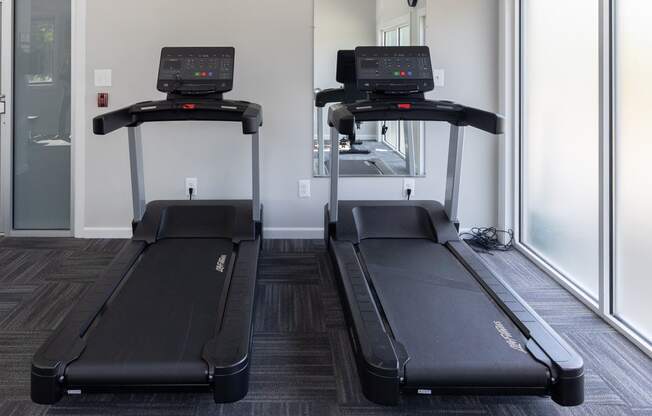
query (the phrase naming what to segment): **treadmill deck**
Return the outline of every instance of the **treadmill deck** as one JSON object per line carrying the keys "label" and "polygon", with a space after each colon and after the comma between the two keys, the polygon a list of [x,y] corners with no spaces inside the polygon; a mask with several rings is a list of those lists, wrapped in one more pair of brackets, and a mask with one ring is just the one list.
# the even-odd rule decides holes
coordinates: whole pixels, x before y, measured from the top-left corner
{"label": "treadmill deck", "polygon": [[233,254],[233,242],[229,239],[164,239],[150,246],[145,250],[120,289],[109,302],[95,327],[90,329],[87,339],[87,344],[81,356],[66,369],[66,378],[70,384],[88,385],[99,384],[141,385],[152,384],[207,384],[207,364],[201,359],[203,346],[215,335],[219,310],[220,300]]}
{"label": "treadmill deck", "polygon": [[405,384],[412,387],[451,388],[542,388],[548,385],[548,368],[531,357],[526,347],[527,341],[520,331],[484,291],[477,281],[445,246],[426,239],[364,239],[357,246],[394,337],[406,348],[409,358],[405,367]]}

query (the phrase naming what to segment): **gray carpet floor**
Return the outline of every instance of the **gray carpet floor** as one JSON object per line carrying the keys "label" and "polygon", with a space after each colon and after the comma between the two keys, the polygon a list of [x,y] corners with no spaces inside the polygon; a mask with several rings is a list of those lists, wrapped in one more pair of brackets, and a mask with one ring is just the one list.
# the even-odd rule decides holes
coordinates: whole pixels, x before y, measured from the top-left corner
{"label": "gray carpet floor", "polygon": [[255,331],[250,391],[246,399],[235,404],[215,405],[210,394],[193,393],[103,394],[64,399],[54,407],[33,405],[29,399],[29,364],[33,353],[118,252],[124,242],[115,240],[32,239],[1,239],[0,244],[0,416],[31,415],[331,415],[339,416],[356,415],[576,415],[652,415],[652,360],[598,318],[517,252],[482,256],[491,268],[505,278],[584,358],[586,366],[586,404],[573,408],[561,408],[548,399],[535,397],[409,397],[397,408],[379,407],[365,400],[361,394],[332,268],[320,241],[267,241],[261,263],[257,290]]}

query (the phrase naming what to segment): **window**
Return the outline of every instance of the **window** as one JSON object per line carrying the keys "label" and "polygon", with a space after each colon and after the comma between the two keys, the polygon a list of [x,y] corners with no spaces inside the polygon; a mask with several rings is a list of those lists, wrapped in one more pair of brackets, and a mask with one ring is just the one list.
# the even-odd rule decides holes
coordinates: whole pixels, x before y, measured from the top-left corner
{"label": "window", "polygon": [[649,120],[652,113],[652,25],[652,3],[648,0],[521,0],[516,2],[519,8],[520,77],[516,80],[520,93],[520,134],[516,144],[518,186],[515,190],[517,209],[517,247],[568,288],[615,328],[652,355],[652,282],[648,261],[652,248],[650,213],[652,209],[652,145],[649,129]]}
{"label": "window", "polygon": [[521,151],[522,184],[521,203],[521,242],[538,256],[594,299],[598,298],[599,266],[599,70],[598,2],[594,0],[527,0],[523,2],[522,83],[523,97]]}
{"label": "window", "polygon": [[652,249],[652,222],[649,217],[652,212],[652,148],[650,129],[650,116],[652,112],[652,81],[650,77],[652,70],[652,3],[648,0],[618,0],[615,10],[615,86],[615,116],[616,134],[614,163],[615,171],[615,244],[614,248],[615,294],[615,315],[648,340],[652,340],[652,308],[649,303],[652,296],[652,274],[650,270],[649,259]]}
{"label": "window", "polygon": [[[404,158],[406,154],[405,123],[397,121],[388,121],[383,124],[387,128],[382,128],[381,131],[387,132],[381,136],[384,143],[399,153]],[[409,24],[403,25],[384,30],[382,32],[382,46],[410,46],[410,28]]]}

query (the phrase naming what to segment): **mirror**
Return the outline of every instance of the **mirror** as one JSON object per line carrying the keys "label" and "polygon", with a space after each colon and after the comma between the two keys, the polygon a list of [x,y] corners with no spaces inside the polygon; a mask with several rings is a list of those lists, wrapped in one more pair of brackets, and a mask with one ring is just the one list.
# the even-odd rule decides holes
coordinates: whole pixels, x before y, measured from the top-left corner
{"label": "mirror", "polygon": [[[342,72],[338,73],[338,51],[354,50],[358,46],[408,46],[425,44],[426,14],[426,0],[419,1],[416,7],[409,7],[407,0],[315,0],[314,72],[315,100],[314,99],[313,170],[314,177],[329,175],[330,131],[327,121],[329,106],[338,94],[326,94],[333,89],[344,88]],[[341,176],[425,176],[425,128],[423,122],[388,121],[363,123],[358,126],[355,137],[340,136],[340,164]],[[319,96],[322,107],[317,107],[317,97]]]}

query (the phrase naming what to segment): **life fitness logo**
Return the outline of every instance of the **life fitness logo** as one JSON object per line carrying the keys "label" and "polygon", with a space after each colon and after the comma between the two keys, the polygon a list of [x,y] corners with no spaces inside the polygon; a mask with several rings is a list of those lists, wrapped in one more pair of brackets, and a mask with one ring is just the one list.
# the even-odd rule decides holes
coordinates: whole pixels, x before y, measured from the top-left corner
{"label": "life fitness logo", "polygon": [[510,348],[514,350],[522,353],[527,354],[525,350],[521,344],[516,340],[502,322],[498,321],[494,321],[494,325],[499,334],[505,341]]}
{"label": "life fitness logo", "polygon": [[227,257],[228,256],[223,254],[218,258],[216,266],[216,271],[223,273],[225,269],[225,266]]}

